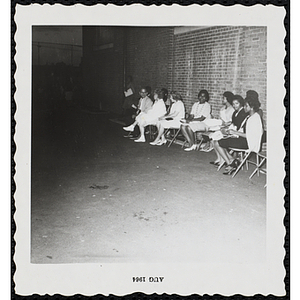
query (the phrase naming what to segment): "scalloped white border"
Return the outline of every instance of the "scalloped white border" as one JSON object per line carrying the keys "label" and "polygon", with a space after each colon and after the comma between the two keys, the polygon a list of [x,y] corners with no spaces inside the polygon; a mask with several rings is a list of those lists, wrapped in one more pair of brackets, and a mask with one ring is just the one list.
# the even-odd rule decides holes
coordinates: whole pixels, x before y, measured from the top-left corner
{"label": "scalloped white border", "polygon": [[[245,295],[262,294],[285,295],[284,282],[285,270],[283,264],[284,250],[283,246],[285,231],[283,220],[285,213],[283,202],[285,192],[282,181],[285,175],[283,161],[285,153],[283,146],[283,137],[285,133],[283,128],[285,111],[282,100],[285,94],[284,83],[285,71],[283,61],[285,54],[284,43],[285,31],[283,25],[285,11],[283,7],[257,5],[250,7],[239,5],[224,7],[220,5],[158,6],[152,5],[148,7],[138,4],[122,7],[111,5],[84,6],[80,4],[69,6],[44,4],[44,5],[33,4],[28,6],[17,5],[15,19],[18,28],[15,37],[17,44],[17,53],[15,57],[17,64],[16,81],[17,91],[15,95],[17,110],[15,117],[17,121],[15,140],[17,144],[17,151],[15,157],[17,168],[15,179],[17,186],[15,197],[17,210],[15,216],[17,230],[15,235],[16,251],[14,258],[17,268],[14,278],[16,285],[16,293],[22,295],[41,294],[53,294],[72,295],[77,293],[86,295],[103,294],[125,295],[138,291],[148,294],[161,293],[186,295],[195,294],[215,294],[230,295],[238,293]],[[205,264],[101,264],[87,264],[41,265],[30,264],[30,145],[31,121],[31,25],[95,25],[132,25],[145,26],[178,25],[193,26],[216,25],[259,25],[268,26],[268,81],[267,97],[268,125],[268,149],[267,224],[267,263],[263,265],[259,264],[244,265],[226,264],[219,265]],[[168,279],[162,284],[154,286],[150,284],[134,285],[131,280],[132,276],[142,273],[146,275],[161,274]],[[218,278],[224,276],[231,277],[226,286],[218,285]],[[182,285],[183,280],[189,284]]]}

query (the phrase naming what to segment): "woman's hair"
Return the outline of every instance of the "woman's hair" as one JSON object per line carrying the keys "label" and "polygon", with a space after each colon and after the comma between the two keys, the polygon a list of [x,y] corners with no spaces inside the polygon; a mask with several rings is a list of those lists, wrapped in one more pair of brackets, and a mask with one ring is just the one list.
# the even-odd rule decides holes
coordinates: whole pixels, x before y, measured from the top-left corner
{"label": "woman's hair", "polygon": [[258,111],[261,105],[261,104],[258,98],[258,93],[256,91],[252,90],[248,90],[246,93],[245,103],[247,102],[252,109],[256,112]]}
{"label": "woman's hair", "polygon": [[154,94],[157,94],[159,99],[164,99],[165,92],[161,89],[155,89],[154,92]]}
{"label": "woman's hair", "polygon": [[252,90],[248,90],[246,93],[246,98],[249,97],[254,98],[258,100],[259,98],[258,93],[256,91]]}
{"label": "woman's hair", "polygon": [[209,94],[207,90],[203,89],[204,90],[200,90],[198,94],[198,100],[200,95],[200,94],[204,93],[205,94],[206,102],[210,101],[209,100]]}
{"label": "woman's hair", "polygon": [[232,102],[235,100],[239,102],[241,106],[244,106],[244,100],[242,96],[238,95],[233,95],[232,100]]}
{"label": "woman's hair", "polygon": [[150,95],[152,90],[151,87],[152,86],[146,86],[145,89],[147,91],[148,95]]}
{"label": "woman's hair", "polygon": [[166,102],[168,98],[168,90],[166,88],[162,88],[161,90],[163,94],[163,98],[161,98],[165,101],[163,102]]}
{"label": "woman's hair", "polygon": [[179,100],[182,101],[182,97],[180,93],[176,91],[172,91],[171,93],[170,91],[170,94],[173,98],[174,100],[179,101]]}
{"label": "woman's hair", "polygon": [[234,94],[233,93],[229,91],[225,91],[223,94],[223,95],[227,100],[231,105],[232,103]]}
{"label": "woman's hair", "polygon": [[251,96],[245,98],[245,103],[248,103],[251,109],[252,107],[253,109],[256,113],[259,109],[261,105],[260,101],[255,97],[249,97]]}

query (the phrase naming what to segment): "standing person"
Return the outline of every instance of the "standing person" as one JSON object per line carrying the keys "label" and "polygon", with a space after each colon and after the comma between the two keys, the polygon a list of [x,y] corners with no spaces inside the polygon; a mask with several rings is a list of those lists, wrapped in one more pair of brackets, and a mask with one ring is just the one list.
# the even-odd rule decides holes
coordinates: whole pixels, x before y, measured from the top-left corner
{"label": "standing person", "polygon": [[158,129],[158,134],[156,138],[153,142],[150,142],[151,145],[162,145],[166,143],[166,139],[164,135],[164,130],[167,128],[177,128],[179,129],[181,125],[180,120],[184,118],[185,112],[184,103],[183,105],[181,94],[175,91],[170,93],[171,108],[169,113],[159,118],[159,119],[156,125],[157,125]]}
{"label": "standing person", "polygon": [[205,131],[207,127],[203,121],[211,118],[211,107],[209,103],[208,104],[209,98],[209,94],[207,90],[201,90],[198,94],[198,101],[193,104],[191,112],[185,122],[181,125],[181,129],[182,133],[187,140],[189,144],[189,148],[183,149],[186,151],[196,150],[197,146],[195,143],[195,138],[194,134],[198,131]]}
{"label": "standing person", "polygon": [[144,133],[145,129],[146,126],[151,124],[155,125],[160,117],[166,114],[166,109],[163,98],[164,94],[165,93],[161,90],[155,90],[154,95],[154,103],[152,107],[147,111],[149,112],[142,112],[137,116],[135,121],[132,125],[125,127],[123,127],[124,130],[129,131],[133,131],[136,125],[138,125],[140,130],[140,137],[134,141],[137,142],[146,142]]}
{"label": "standing person", "polygon": [[248,113],[248,117],[244,120],[245,126],[240,126],[243,128],[243,132],[231,129],[228,132],[232,137],[222,139],[215,143],[215,149],[227,164],[226,171],[222,174],[228,175],[232,174],[236,170],[238,162],[229,154],[228,149],[231,148],[247,149],[250,153],[251,151],[258,152],[260,148],[261,143],[261,139],[263,132],[263,128],[261,118],[258,112],[260,105],[258,98],[254,97],[246,97],[244,107],[245,112]]}
{"label": "standing person", "polygon": [[132,106],[134,104],[136,104],[135,94],[135,90],[133,82],[133,77],[129,75],[126,79],[124,91],[124,100],[122,108],[123,108],[123,112],[126,116],[126,114],[131,114]]}

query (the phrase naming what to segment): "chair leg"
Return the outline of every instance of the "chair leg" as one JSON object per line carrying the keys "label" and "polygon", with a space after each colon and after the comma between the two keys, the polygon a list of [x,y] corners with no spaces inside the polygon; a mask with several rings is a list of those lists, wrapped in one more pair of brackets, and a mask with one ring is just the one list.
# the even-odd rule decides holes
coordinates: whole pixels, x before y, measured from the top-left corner
{"label": "chair leg", "polygon": [[198,144],[196,139],[195,141],[197,146],[197,148],[195,149],[199,150],[204,140],[202,137],[201,140],[200,140]]}
{"label": "chair leg", "polygon": [[[260,173],[260,169],[261,167],[264,163],[266,161],[266,157],[263,157],[261,161],[259,162],[261,163],[258,163],[255,169],[252,173],[249,178],[250,179],[254,176],[256,172],[259,173]],[[258,154],[257,157],[259,157]]]}
{"label": "chair leg", "polygon": [[222,164],[219,165],[217,169],[217,171],[221,171],[219,170],[225,165],[225,161],[223,161]]}
{"label": "chair leg", "polygon": [[247,153],[240,164],[235,171],[232,176],[233,179],[235,176],[240,170],[243,166],[247,160],[251,153],[250,151],[249,153]]}
{"label": "chair leg", "polygon": [[170,142],[168,146],[169,147],[172,145],[178,135],[180,131],[180,129],[178,130],[177,131],[174,136],[173,138]]}

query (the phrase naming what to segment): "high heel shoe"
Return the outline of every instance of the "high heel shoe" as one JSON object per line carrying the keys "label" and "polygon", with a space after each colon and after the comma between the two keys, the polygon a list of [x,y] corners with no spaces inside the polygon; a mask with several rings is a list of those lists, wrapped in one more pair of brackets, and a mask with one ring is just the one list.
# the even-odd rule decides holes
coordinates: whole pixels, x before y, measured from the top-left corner
{"label": "high heel shoe", "polygon": [[150,145],[157,145],[162,141],[159,140],[157,141],[150,142]]}
{"label": "high heel shoe", "polygon": [[226,171],[222,173],[225,175],[231,175],[236,169],[236,167],[228,166],[229,167],[225,170]]}
{"label": "high heel shoe", "polygon": [[240,164],[240,161],[238,159],[234,159],[231,163],[230,166],[235,167],[233,168],[237,168]]}
{"label": "high heel shoe", "polygon": [[161,140],[157,143],[155,144],[158,146],[160,146],[166,144],[167,141],[165,140]]}
{"label": "high heel shoe", "polygon": [[184,149],[184,151],[189,151],[196,150],[197,149],[197,145],[195,144],[191,145],[193,146]]}

